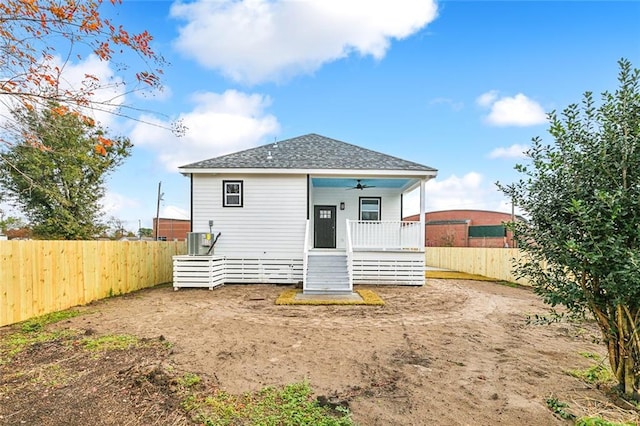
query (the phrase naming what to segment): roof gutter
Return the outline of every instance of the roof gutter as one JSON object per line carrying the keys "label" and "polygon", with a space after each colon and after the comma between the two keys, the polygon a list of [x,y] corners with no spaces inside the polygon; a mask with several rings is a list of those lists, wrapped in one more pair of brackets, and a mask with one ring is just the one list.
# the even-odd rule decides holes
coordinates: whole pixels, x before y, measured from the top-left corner
{"label": "roof gutter", "polygon": [[179,168],[179,172],[186,176],[190,174],[288,174],[292,175],[299,174],[310,174],[316,176],[337,176],[352,177],[355,175],[364,176],[407,177],[411,177],[431,179],[437,176],[437,170],[391,170],[369,169],[365,170],[361,169],[294,169],[272,168],[219,168],[215,169],[209,168]]}

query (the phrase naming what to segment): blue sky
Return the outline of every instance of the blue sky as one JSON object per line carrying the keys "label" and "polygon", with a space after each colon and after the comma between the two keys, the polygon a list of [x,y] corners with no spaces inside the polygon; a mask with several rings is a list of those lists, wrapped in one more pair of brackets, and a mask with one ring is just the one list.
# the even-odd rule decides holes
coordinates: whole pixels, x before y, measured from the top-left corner
{"label": "blue sky", "polygon": [[323,0],[273,1],[124,1],[113,17],[131,31],[149,30],[155,37],[153,45],[172,65],[165,69],[165,92],[153,99],[129,96],[125,102],[147,111],[142,119],[163,124],[181,118],[189,131],[182,139],[153,126],[105,119],[113,133],[129,136],[135,146],[132,157],[110,177],[105,205],[108,214],[123,219],[130,230],[136,230],[139,222],[148,227],[155,214],[158,181],[163,183],[162,216],[180,217],[189,211],[189,180],[179,174],[175,166],[309,133],[316,133],[438,168],[438,178],[427,185],[427,211],[454,208],[510,211],[510,205],[495,188],[494,181],[508,183],[518,178],[513,169],[534,135],[546,138],[546,112],[580,101],[584,91],[600,92],[617,88],[617,60],[624,57],[640,68],[640,2],[534,1],[392,1],[382,2]]}

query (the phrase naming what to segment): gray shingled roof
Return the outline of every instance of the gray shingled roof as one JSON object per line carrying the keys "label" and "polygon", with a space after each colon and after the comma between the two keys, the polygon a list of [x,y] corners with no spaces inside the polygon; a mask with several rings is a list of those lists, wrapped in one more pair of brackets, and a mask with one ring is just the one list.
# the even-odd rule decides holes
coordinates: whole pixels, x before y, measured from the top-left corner
{"label": "gray shingled roof", "polygon": [[197,162],[179,167],[183,169],[223,169],[227,168],[276,169],[338,169],[361,170],[387,170],[436,171],[436,169],[423,165],[363,148],[347,143],[315,134],[305,135],[234,153]]}

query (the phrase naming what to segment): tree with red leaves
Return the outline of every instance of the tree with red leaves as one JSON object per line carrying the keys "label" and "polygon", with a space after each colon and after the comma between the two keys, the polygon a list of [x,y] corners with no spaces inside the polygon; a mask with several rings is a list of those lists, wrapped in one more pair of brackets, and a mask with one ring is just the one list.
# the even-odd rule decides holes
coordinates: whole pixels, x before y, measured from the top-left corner
{"label": "tree with red leaves", "polygon": [[[37,148],[45,148],[40,135],[19,133],[20,126],[14,126],[11,111],[22,109],[30,111],[47,109],[51,104],[59,105],[69,112],[93,121],[92,113],[100,111],[130,118],[126,105],[121,105],[122,99],[99,99],[96,94],[117,85],[121,93],[126,94],[142,90],[160,88],[160,77],[165,63],[162,57],[151,48],[152,36],[146,31],[134,34],[104,16],[104,7],[118,7],[122,0],[111,0],[106,3],[102,0],[3,0],[0,5],[0,142],[6,145],[25,143]],[[87,59],[94,54],[100,61],[114,62],[119,58],[130,66],[132,56],[137,57],[139,69],[119,68],[117,80],[103,81],[95,74],[86,74],[78,81],[70,82],[64,72],[73,64]]]}

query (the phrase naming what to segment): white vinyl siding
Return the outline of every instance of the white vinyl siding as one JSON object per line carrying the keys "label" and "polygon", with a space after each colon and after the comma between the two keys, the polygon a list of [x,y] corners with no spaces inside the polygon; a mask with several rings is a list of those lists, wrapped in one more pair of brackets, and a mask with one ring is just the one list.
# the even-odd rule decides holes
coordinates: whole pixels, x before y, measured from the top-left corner
{"label": "white vinyl siding", "polygon": [[[223,255],[229,258],[302,258],[307,210],[306,175],[282,175],[278,176],[260,175],[193,175],[193,232],[209,232],[209,220],[213,220],[213,233],[221,235],[214,249],[215,255]],[[223,208],[223,181],[242,181],[243,208]]]}

